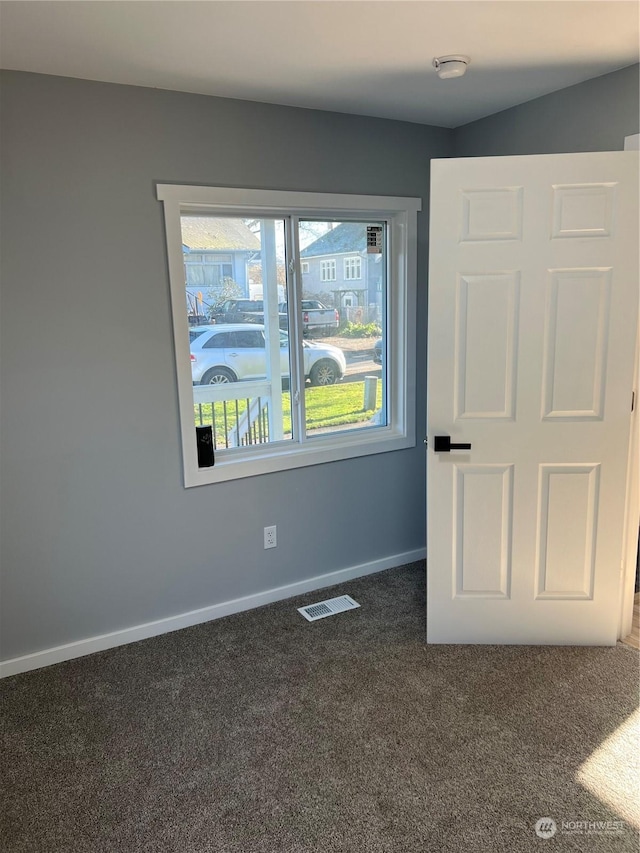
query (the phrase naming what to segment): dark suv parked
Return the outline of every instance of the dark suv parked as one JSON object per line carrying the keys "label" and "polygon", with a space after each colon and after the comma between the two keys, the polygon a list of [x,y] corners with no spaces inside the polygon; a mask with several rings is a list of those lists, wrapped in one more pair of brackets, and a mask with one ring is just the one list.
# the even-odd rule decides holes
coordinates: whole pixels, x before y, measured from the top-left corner
{"label": "dark suv parked", "polygon": [[228,299],[212,312],[212,318],[218,323],[241,323],[249,320],[255,322],[262,322],[264,309],[262,300],[236,299]]}
{"label": "dark suv parked", "polygon": [[[264,311],[263,300],[235,299],[228,299],[220,306],[212,312],[212,322],[220,324],[237,323],[264,323]],[[287,313],[279,313],[279,325],[281,329],[287,329]]]}

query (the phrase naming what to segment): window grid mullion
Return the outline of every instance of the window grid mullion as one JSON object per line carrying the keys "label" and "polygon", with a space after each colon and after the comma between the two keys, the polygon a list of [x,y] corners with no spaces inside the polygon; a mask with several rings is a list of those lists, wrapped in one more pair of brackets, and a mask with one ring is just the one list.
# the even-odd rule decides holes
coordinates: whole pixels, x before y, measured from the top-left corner
{"label": "window grid mullion", "polygon": [[293,440],[301,444],[306,441],[305,375],[302,327],[302,280],[300,258],[299,231],[299,216],[289,216],[285,221],[285,236],[287,257],[293,260],[293,265],[287,264],[286,272],[288,296],[288,318],[290,365],[290,387]]}

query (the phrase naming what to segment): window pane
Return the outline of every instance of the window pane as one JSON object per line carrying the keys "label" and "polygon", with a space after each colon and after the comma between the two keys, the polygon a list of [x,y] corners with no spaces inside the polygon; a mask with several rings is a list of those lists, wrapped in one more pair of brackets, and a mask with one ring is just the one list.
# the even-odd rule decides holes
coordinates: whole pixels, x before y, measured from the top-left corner
{"label": "window pane", "polygon": [[[304,346],[305,374],[308,380],[305,390],[306,434],[309,438],[330,433],[388,425],[385,353],[387,328],[386,225],[378,221],[370,222],[300,220],[301,264],[309,265],[303,281],[303,310],[308,323]],[[384,237],[381,250],[367,251],[367,226],[382,227]],[[334,314],[337,309],[341,320],[338,331],[320,322],[321,318]],[[323,307],[305,309],[306,304]]]}
{"label": "window pane", "polygon": [[275,219],[244,219],[237,217],[197,216],[181,215],[182,239],[184,250],[187,319],[191,327],[198,327],[199,335],[190,334],[191,364],[195,426],[211,425],[215,451],[226,452],[238,447],[292,439],[290,395],[290,365],[286,315],[279,308],[287,299],[284,221]]}

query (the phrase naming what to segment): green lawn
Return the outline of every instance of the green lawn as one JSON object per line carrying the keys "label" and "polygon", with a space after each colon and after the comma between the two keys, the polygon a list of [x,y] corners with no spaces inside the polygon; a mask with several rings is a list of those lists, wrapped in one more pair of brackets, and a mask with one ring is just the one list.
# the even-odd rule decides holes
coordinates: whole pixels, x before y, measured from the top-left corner
{"label": "green lawn", "polygon": [[[320,387],[307,387],[305,391],[306,421],[308,430],[316,430],[361,423],[369,421],[375,410],[363,411],[364,381]],[[195,425],[214,425],[215,447],[225,447],[227,434],[231,431],[247,409],[247,400],[240,400],[227,402],[225,418],[225,403],[194,405]],[[285,435],[291,433],[290,398],[289,392],[283,392],[283,426]],[[382,382],[378,382],[376,409],[382,406]],[[259,426],[256,425],[255,441],[259,441]]]}
{"label": "green lawn", "polygon": [[[308,429],[316,429],[342,425],[354,424],[369,420],[375,410],[364,411],[362,407],[364,395],[364,382],[354,382],[345,384],[321,387],[310,387],[306,389],[305,401],[306,407],[306,421]],[[377,391],[376,410],[382,406],[382,383],[380,380],[377,384]]]}

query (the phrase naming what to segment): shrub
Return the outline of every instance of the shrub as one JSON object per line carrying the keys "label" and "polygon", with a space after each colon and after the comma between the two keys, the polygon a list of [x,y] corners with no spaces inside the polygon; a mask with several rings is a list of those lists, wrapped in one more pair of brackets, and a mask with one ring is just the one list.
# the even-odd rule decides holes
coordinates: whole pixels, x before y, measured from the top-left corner
{"label": "shrub", "polygon": [[349,322],[340,330],[339,334],[344,337],[351,338],[355,338],[376,337],[381,335],[381,327],[376,323],[360,324]]}

